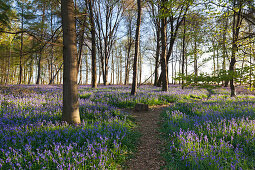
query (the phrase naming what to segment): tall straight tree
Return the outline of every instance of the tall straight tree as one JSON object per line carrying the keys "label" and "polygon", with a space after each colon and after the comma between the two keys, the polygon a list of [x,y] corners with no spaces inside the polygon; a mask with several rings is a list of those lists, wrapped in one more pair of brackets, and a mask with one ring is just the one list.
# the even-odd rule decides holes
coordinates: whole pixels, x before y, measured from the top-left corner
{"label": "tall straight tree", "polygon": [[139,53],[139,47],[140,33],[141,17],[141,1],[139,0],[137,0],[137,12],[138,10],[137,19],[136,33],[135,40],[135,51],[133,67],[133,80],[132,84],[131,95],[136,95],[137,91],[137,69],[138,63],[137,61]]}
{"label": "tall straight tree", "polygon": [[96,81],[97,79],[96,68],[97,70],[96,65],[96,34],[94,18],[93,5],[94,7],[94,0],[86,0],[87,5],[88,3],[89,19],[90,24],[91,40],[91,51],[92,61],[91,59],[92,63],[92,78],[91,80],[92,88],[96,88],[97,87],[97,83]]}
{"label": "tall straight tree", "polygon": [[166,41],[167,37],[166,33],[167,25],[167,21],[165,12],[167,11],[166,4],[167,6],[167,0],[162,0],[161,3],[161,7],[162,15],[163,15],[161,19],[161,29],[160,27],[161,35],[161,44],[162,48],[161,53],[161,66],[162,84],[162,91],[168,91],[168,82],[167,65],[166,53],[167,39]]}
{"label": "tall straight tree", "polygon": [[183,37],[182,41],[183,39],[182,44],[182,61],[181,59],[182,63],[181,61],[182,65],[182,90],[184,87],[184,73],[185,59],[185,41],[186,27],[186,21],[185,23],[186,20],[184,15],[183,23],[183,27],[184,25],[183,30]]}
{"label": "tall straight tree", "polygon": [[64,63],[63,86],[63,109],[62,120],[72,124],[79,124],[80,122],[79,106],[78,95],[78,87],[77,83],[78,67],[77,56],[76,35],[75,20],[73,0],[61,0],[61,14],[62,18],[63,38],[63,57]]}

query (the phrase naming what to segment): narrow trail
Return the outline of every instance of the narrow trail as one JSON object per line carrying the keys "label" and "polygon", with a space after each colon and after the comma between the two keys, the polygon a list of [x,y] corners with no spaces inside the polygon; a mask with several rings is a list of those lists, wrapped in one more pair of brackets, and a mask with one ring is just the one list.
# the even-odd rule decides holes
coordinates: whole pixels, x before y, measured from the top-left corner
{"label": "narrow trail", "polygon": [[132,111],[131,112],[131,113],[135,118],[137,122],[139,132],[142,134],[138,148],[133,159],[132,159],[127,162],[127,169],[134,170],[157,170],[161,168],[165,165],[164,159],[160,156],[162,150],[163,142],[160,138],[159,126],[160,118],[160,114],[166,106],[156,106],[158,107],[153,107],[149,109],[149,111],[138,112]]}

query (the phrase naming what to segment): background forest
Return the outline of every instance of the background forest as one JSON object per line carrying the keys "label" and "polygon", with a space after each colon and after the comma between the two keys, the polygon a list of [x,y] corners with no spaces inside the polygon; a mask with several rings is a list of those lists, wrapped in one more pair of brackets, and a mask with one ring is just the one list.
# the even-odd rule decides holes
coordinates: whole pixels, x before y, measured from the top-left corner
{"label": "background forest", "polygon": [[[180,83],[187,85],[200,83],[228,85],[228,82],[234,79],[235,84],[254,86],[254,26],[255,22],[254,11],[254,1],[239,1],[235,0],[223,1],[190,1],[165,1],[166,12],[162,12],[159,1],[142,1],[140,51],[138,57],[138,80],[140,84],[149,83],[160,86],[162,80],[161,69],[162,42],[161,38],[162,18],[165,18],[166,60],[168,67],[168,75],[169,83],[175,84]],[[60,2],[56,0],[29,0],[9,1],[1,0],[1,28],[0,51],[1,68],[0,84],[62,84],[63,61],[62,54],[62,34],[60,8]],[[137,13],[137,4],[133,1],[105,0],[88,1],[84,0],[75,0],[76,31],[77,37],[79,74],[78,79],[79,84],[90,84],[92,79],[92,60],[95,59],[97,80],[97,84],[131,84],[135,47],[135,33]]]}

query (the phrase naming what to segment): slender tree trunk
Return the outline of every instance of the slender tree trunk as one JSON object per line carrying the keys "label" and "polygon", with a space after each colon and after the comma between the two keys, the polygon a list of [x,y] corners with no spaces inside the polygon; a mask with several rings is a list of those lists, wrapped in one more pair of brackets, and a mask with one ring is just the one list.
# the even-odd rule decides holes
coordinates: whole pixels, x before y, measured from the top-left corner
{"label": "slender tree trunk", "polygon": [[89,14],[91,29],[91,33],[92,39],[91,37],[92,45],[92,51],[91,49],[92,61],[92,88],[96,88],[97,86],[96,78],[97,80],[96,70],[97,66],[96,68],[96,35],[94,19],[93,8],[94,0],[89,0]]}
{"label": "slender tree trunk", "polygon": [[172,72],[171,76],[172,82],[173,85],[174,83],[174,55],[172,55],[171,66]]}
{"label": "slender tree trunk", "polygon": [[[152,61],[150,59],[150,71],[151,75],[153,74]],[[151,76],[150,80],[151,81],[150,83],[152,86],[153,82],[153,76]]]}
{"label": "slender tree trunk", "polygon": [[[157,34],[156,32],[157,40],[156,52],[155,65],[155,74],[154,72],[155,76],[153,77],[155,77],[154,82],[154,86],[157,86],[158,82],[158,72],[159,64],[160,50],[160,30],[161,29],[157,28]],[[158,24],[160,24],[159,22]]]}
{"label": "slender tree trunk", "polygon": [[108,57],[105,57],[105,61],[104,59],[105,63],[104,61],[102,69],[103,71],[103,83],[105,87],[107,85],[108,75]]}
{"label": "slender tree trunk", "polygon": [[15,80],[17,71],[17,67],[14,67],[14,72],[12,76],[12,83],[16,83]]}
{"label": "slender tree trunk", "polygon": [[186,26],[185,21],[186,23],[186,17],[184,17],[184,23],[183,24],[184,28],[183,35],[183,39],[182,46],[183,44],[182,51],[182,68],[181,66],[182,70],[182,90],[184,87],[184,74],[185,60],[185,38],[186,30]]}
{"label": "slender tree trunk", "polygon": [[123,84],[122,79],[122,55],[120,51],[120,55],[119,58],[120,56],[119,60],[120,58],[119,64],[120,72],[119,77],[119,81],[120,79],[119,84],[122,85]]}
{"label": "slender tree trunk", "polygon": [[[177,62],[178,54],[176,54],[176,57],[174,67],[174,75],[175,81],[174,79],[174,84],[176,84],[176,80],[177,68]],[[176,50],[176,52],[177,52],[177,51]]]}
{"label": "slender tree trunk", "polygon": [[[112,72],[113,66],[113,60],[111,60],[111,66],[110,79],[110,84],[113,84],[113,70]],[[112,56],[113,56],[113,55],[112,54]]]}
{"label": "slender tree trunk", "polygon": [[[168,91],[168,81],[167,68],[166,51],[166,45],[167,47],[166,41],[167,37],[166,36],[167,22],[166,17],[162,17],[161,22],[161,42],[162,46],[161,49],[162,47],[161,54],[161,68],[162,72],[161,70],[162,80],[162,91]],[[161,8],[164,12],[166,9],[166,4],[164,4],[168,1],[166,0],[162,0],[161,2],[162,4],[161,3]]]}
{"label": "slender tree trunk", "polygon": [[37,79],[36,84],[39,84],[41,76],[41,55],[43,54],[39,54],[39,56],[37,66],[38,67],[37,74]]}
{"label": "slender tree trunk", "polygon": [[[111,69],[112,75],[112,79],[111,83],[114,84],[115,84],[114,80],[115,81],[114,75],[115,77],[114,70],[115,72],[114,68],[115,70],[114,65],[114,55],[112,55],[112,71]],[[117,50],[116,52],[116,57],[117,55]]]}
{"label": "slender tree trunk", "polygon": [[[245,60],[245,57],[246,59],[245,55],[246,54],[244,54],[241,66],[241,75],[243,75],[244,71],[243,72]],[[243,77],[240,77],[240,85],[239,83],[240,87],[242,85]]]}
{"label": "slender tree trunk", "polygon": [[[250,66],[249,73],[249,86],[251,89],[252,83],[252,46],[250,46],[249,51],[250,51],[249,54],[250,52],[249,57],[249,68]],[[249,32],[251,32],[251,24],[249,24]],[[249,42],[251,42],[251,38],[249,38]],[[254,47],[254,42],[253,45]]]}
{"label": "slender tree trunk", "polygon": [[[37,79],[36,84],[39,84],[41,77],[41,63],[43,52],[43,48],[40,49],[40,50],[38,62],[38,66],[37,64],[38,68]],[[46,9],[45,4],[44,2],[43,8],[43,12],[42,19],[41,23],[44,24],[45,18],[45,7]],[[42,26],[41,31],[41,39],[43,39],[44,33],[44,29]]]}
{"label": "slender tree trunk", "polygon": [[107,85],[108,73],[108,50],[107,46],[108,48],[108,42],[106,37],[104,43],[105,47],[104,48],[104,60],[101,60],[105,62],[102,62],[102,67],[103,79],[103,83],[105,87]]}
{"label": "slender tree trunk", "polygon": [[85,60],[86,70],[86,74],[85,83],[87,86],[88,82],[88,75],[89,71],[88,58],[87,52],[86,50],[85,56]]}
{"label": "slender tree trunk", "polygon": [[129,67],[129,63],[130,65],[129,60],[130,58],[129,53],[131,52],[128,52],[126,60],[125,74],[125,83],[123,84],[128,85],[129,83],[129,70],[130,72]]}
{"label": "slender tree trunk", "polygon": [[10,45],[9,43],[10,46],[9,51],[8,64],[7,75],[6,84],[10,83],[9,82],[10,76],[10,60],[12,55],[11,52],[12,54],[11,47],[11,42],[12,42],[10,37]]}
{"label": "slender tree trunk", "polygon": [[55,74],[50,81],[49,84],[53,84],[51,83],[54,82],[55,76],[57,80],[57,84],[59,84],[59,74],[62,68],[63,64],[64,63],[62,63],[59,68],[56,72]]}
{"label": "slender tree trunk", "polygon": [[82,58],[80,58],[80,66],[79,64],[80,68],[79,70],[80,74],[79,83],[80,84],[84,83],[82,81]]}
{"label": "slender tree trunk", "polygon": [[31,84],[33,75],[33,59],[31,59],[29,73],[29,77],[28,84]]}
{"label": "slender tree trunk", "polygon": [[[53,45],[51,45],[50,52],[50,74],[49,72],[50,76],[49,84],[50,84],[54,83],[50,81],[53,79],[54,72],[53,74],[53,58],[54,56]],[[51,31],[52,36],[54,32],[53,31],[53,11],[51,7],[51,13],[50,17],[51,19],[50,23],[51,23],[50,25]],[[52,37],[52,39],[52,44],[54,41]]]}
{"label": "slender tree trunk", "polygon": [[98,84],[100,84],[101,80],[102,72],[103,68],[102,70],[102,62],[99,62],[98,67],[99,73]]}
{"label": "slender tree trunk", "polygon": [[213,75],[214,77],[216,72],[216,68],[215,55],[216,57],[215,52],[215,44],[214,39],[212,39],[213,53]]}
{"label": "slender tree trunk", "polygon": [[[216,62],[217,70],[216,68],[217,72],[217,77],[219,77],[219,69],[220,71],[219,64],[219,42],[217,43],[216,52]],[[219,85],[220,82],[218,80],[217,84]]]}
{"label": "slender tree trunk", "polygon": [[141,4],[140,0],[137,0],[137,7],[138,7],[137,11],[138,9],[137,13],[138,11],[137,20],[136,32],[135,41],[135,51],[133,67],[133,80],[132,84],[131,95],[136,95],[137,91],[137,68],[138,64],[137,60],[139,53],[139,49],[140,33],[141,17]]}
{"label": "slender tree trunk", "polygon": [[119,56],[116,63],[117,70],[117,74],[116,72],[117,76],[116,74],[117,78],[117,82],[115,83],[120,84],[120,79],[119,81],[120,73],[120,66],[119,62],[120,64],[119,58]]}
{"label": "slender tree trunk", "polygon": [[[23,70],[22,66],[23,52],[23,32],[21,34],[20,50],[20,54],[19,65],[19,70],[20,68],[19,72],[20,70],[19,75],[19,84],[23,83],[22,82],[22,70]],[[23,31],[24,23],[24,8],[22,4],[22,11],[21,26],[21,30]]]}
{"label": "slender tree trunk", "polygon": [[[139,77],[140,75],[139,81],[140,79],[139,84],[143,83],[142,82],[142,56],[140,51],[139,56],[139,60],[140,58],[139,63],[139,69],[140,67],[139,71],[140,69],[139,74],[140,74]],[[140,48],[140,47],[139,46],[139,48]]]}
{"label": "slender tree trunk", "polygon": [[131,21],[133,20],[130,20],[129,24],[128,37],[128,46],[126,60],[125,76],[125,80],[124,84],[126,85],[129,84],[129,71],[130,71],[129,67],[130,63],[130,59],[132,44],[132,23]]}
{"label": "slender tree trunk", "polygon": [[[181,70],[182,66],[182,59],[183,53],[180,52],[179,60],[178,67],[179,71],[178,72],[179,76],[182,72],[181,73],[182,69]],[[182,78],[179,78],[179,85],[183,84],[182,83]]]}
{"label": "slender tree trunk", "polygon": [[[187,78],[188,74],[188,55],[185,54],[185,75]],[[186,51],[187,46],[185,49],[185,53]]]}
{"label": "slender tree trunk", "polygon": [[[224,27],[223,36],[223,63],[222,68],[226,73],[226,59],[228,55],[227,53],[226,42],[226,37],[228,26],[228,21],[229,20],[225,19]],[[224,87],[227,87],[228,85],[228,81],[229,83],[228,79],[224,81]]]}
{"label": "slender tree trunk", "polygon": [[194,48],[194,71],[195,79],[195,83],[197,83],[198,71],[197,56],[197,41],[195,37]]}
{"label": "slender tree trunk", "polygon": [[126,59],[126,63],[125,74],[125,80],[124,84],[127,85],[129,84],[129,70],[130,72],[129,67],[129,54]]}
{"label": "slender tree trunk", "polygon": [[63,38],[63,50],[64,68],[63,91],[63,109],[62,120],[72,124],[80,124],[79,104],[78,95],[77,75],[78,75],[77,66],[78,68],[77,58],[76,35],[75,21],[74,12],[74,7],[73,0],[61,0],[61,14],[62,18]]}

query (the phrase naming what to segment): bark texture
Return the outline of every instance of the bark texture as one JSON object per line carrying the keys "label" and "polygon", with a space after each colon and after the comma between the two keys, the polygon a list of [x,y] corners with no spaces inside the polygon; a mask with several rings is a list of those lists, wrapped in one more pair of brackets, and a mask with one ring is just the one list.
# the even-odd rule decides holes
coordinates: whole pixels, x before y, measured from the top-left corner
{"label": "bark texture", "polygon": [[61,14],[62,18],[63,38],[63,56],[64,64],[63,87],[63,109],[62,120],[72,124],[79,124],[80,122],[79,105],[78,96],[78,92],[77,77],[78,71],[77,67],[78,67],[77,57],[76,34],[75,22],[74,13],[74,7],[73,0],[61,0]]}
{"label": "bark texture", "polygon": [[[167,37],[166,36],[167,22],[166,17],[162,17],[161,22],[161,43],[162,47],[161,56],[161,67],[162,83],[162,91],[168,91],[168,84],[167,67],[166,50],[167,43],[166,42]],[[162,0],[161,8],[164,12],[166,9],[166,7],[165,7],[167,0]]]}
{"label": "bark texture", "polygon": [[136,37],[135,35],[135,53],[134,57],[133,72],[133,80],[132,84],[131,95],[136,95],[137,91],[137,71],[138,61],[137,61],[139,53],[139,47],[140,33],[141,17],[141,4],[140,0],[137,0],[138,13],[137,18]]}

